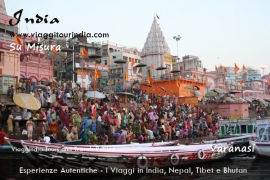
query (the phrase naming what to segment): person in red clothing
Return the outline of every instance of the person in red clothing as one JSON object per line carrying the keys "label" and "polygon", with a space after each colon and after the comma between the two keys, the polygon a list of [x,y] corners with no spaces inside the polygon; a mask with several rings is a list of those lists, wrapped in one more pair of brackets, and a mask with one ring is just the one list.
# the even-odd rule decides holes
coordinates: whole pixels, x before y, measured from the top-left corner
{"label": "person in red clothing", "polygon": [[4,142],[5,132],[4,132],[2,127],[0,127],[0,145],[4,145]]}

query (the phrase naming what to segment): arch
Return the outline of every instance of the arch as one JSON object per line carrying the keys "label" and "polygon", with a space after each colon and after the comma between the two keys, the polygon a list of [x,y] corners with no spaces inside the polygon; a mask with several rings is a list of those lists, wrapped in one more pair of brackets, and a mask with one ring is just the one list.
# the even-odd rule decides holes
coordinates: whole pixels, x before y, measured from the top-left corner
{"label": "arch", "polygon": [[50,81],[46,78],[44,77],[39,80],[41,81],[45,81],[49,82]]}
{"label": "arch", "polygon": [[32,82],[37,82],[37,78],[35,76],[31,76],[28,78],[30,78]]}

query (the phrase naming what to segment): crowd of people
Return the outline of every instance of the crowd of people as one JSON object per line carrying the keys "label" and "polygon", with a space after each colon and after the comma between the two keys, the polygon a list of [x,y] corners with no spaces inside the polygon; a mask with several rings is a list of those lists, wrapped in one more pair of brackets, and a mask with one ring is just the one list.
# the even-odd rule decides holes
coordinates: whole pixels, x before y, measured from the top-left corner
{"label": "crowd of people", "polygon": [[[129,99],[130,103],[122,105],[119,101],[121,97],[107,95],[109,100],[88,98],[86,89],[76,86],[75,88],[70,81],[55,87],[46,86],[44,89],[36,88],[28,92],[40,101],[42,108],[37,111],[31,111],[26,109],[22,109],[21,119],[27,119],[26,127],[28,139],[48,142],[48,137],[50,137],[50,142],[59,141],[71,141],[81,139],[87,144],[125,144],[135,139],[141,142],[165,141],[206,136],[213,136],[219,133],[219,120],[221,117],[218,113],[209,109],[205,109],[187,104],[180,104],[175,95],[171,96],[167,95],[148,95],[145,91],[140,95],[141,103],[136,103],[133,99]],[[12,120],[14,118],[10,111],[7,123],[9,133],[13,133],[13,125]],[[33,130],[39,131],[41,135],[37,138],[33,138]],[[78,105],[77,108],[73,107],[68,107],[68,100]]]}

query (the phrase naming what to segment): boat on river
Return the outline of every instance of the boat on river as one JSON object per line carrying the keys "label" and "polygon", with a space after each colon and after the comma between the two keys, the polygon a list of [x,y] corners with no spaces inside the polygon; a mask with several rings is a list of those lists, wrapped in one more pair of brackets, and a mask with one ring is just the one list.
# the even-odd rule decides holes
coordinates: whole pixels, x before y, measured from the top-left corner
{"label": "boat on river", "polygon": [[[225,157],[231,144],[224,143],[220,143],[213,145],[209,144],[187,145],[166,146],[158,147],[143,147],[139,146],[135,147],[128,147],[128,146],[120,148],[110,147],[112,148],[100,146],[100,148],[94,148],[82,146],[69,145],[63,144],[60,147],[59,144],[43,144],[31,142],[28,142],[21,140],[21,146],[23,146],[23,153],[32,163],[34,162],[35,166],[44,166],[65,169],[79,169],[78,172],[83,168],[88,168],[96,169],[100,173],[108,173],[113,172],[111,168],[134,169],[151,169],[182,165],[187,164],[191,164],[200,162],[217,160]],[[10,140],[6,138],[5,140],[10,143]]]}
{"label": "boat on river", "polygon": [[270,157],[270,119],[266,119],[262,120],[257,120],[256,131],[256,135],[255,140],[251,141],[249,141],[250,146],[254,148],[255,153],[260,156],[265,156]]}

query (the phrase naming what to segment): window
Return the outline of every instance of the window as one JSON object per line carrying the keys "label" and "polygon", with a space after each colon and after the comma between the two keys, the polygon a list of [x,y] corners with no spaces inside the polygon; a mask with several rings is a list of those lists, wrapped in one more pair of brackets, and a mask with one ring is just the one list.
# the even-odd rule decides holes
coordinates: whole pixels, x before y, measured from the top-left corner
{"label": "window", "polygon": [[104,64],[107,65],[107,60],[106,61],[105,59]]}

